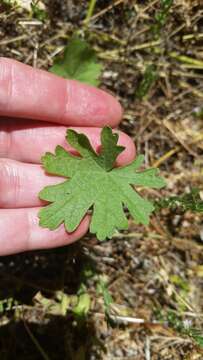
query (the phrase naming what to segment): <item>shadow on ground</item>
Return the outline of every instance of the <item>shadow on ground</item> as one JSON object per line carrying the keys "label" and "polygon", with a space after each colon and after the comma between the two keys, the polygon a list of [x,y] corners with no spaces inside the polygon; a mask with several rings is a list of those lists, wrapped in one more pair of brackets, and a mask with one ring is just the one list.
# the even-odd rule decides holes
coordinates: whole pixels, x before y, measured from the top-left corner
{"label": "shadow on ground", "polygon": [[[46,310],[33,307],[33,299],[39,291],[44,296],[51,299],[56,291],[61,291],[67,294],[76,294],[81,282],[81,270],[85,263],[90,260],[84,255],[82,247],[79,243],[65,248],[57,249],[49,251],[42,251],[12,256],[4,257],[0,262],[0,306],[2,315],[1,319],[0,336],[0,360],[21,359],[48,359],[52,360],[59,359],[89,359],[88,351],[96,340],[98,346],[98,341],[95,334],[94,324],[89,320],[77,324],[72,314],[62,316],[46,314]],[[20,309],[20,315],[18,312],[18,305]]]}

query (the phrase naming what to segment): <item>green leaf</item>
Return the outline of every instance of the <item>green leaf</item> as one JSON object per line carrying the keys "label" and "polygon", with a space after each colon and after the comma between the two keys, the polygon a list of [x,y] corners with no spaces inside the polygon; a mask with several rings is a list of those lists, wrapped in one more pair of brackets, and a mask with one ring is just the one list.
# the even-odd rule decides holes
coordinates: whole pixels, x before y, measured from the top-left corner
{"label": "green leaf", "polygon": [[110,306],[113,302],[113,299],[108,289],[107,282],[104,276],[100,276],[98,282],[97,286],[97,290],[98,294],[102,294],[104,303],[105,310],[106,314],[109,314],[110,310]]}
{"label": "green leaf", "polygon": [[68,79],[72,79],[76,80],[92,85],[97,86],[100,84],[98,79],[101,73],[102,65],[98,63],[94,50],[90,48],[88,44],[85,41],[75,37],[73,37],[69,42],[69,43],[65,48],[63,57],[56,59],[53,66],[50,68],[50,72],[65,78]]}
{"label": "green leaf", "polygon": [[92,209],[92,217],[90,227],[90,231],[95,234],[99,240],[103,240],[107,238],[111,238],[116,230],[128,229],[128,222],[122,206],[126,206],[135,220],[143,224],[148,224],[150,214],[154,209],[152,203],[144,199],[133,189],[132,185],[151,186],[149,187],[160,188],[166,184],[163,179],[157,176],[157,169],[151,169],[140,172],[136,171],[143,161],[143,156],[138,156],[136,160],[126,167],[113,168],[116,159],[118,155],[124,148],[117,145],[118,139],[118,135],[113,134],[112,129],[104,126],[101,135],[102,150],[100,155],[96,154],[91,145],[87,137],[83,134],[79,134],[73,130],[68,130],[66,140],[80,153],[81,157],[71,155],[58,145],[54,154],[48,153],[43,156],[42,161],[44,168],[48,173],[69,178],[69,179],[59,184],[45,187],[39,194],[40,198],[52,203],[41,210],[39,214],[40,222],[41,226],[53,230],[63,223],[67,231],[71,232],[75,230],[78,226],[88,210]]}
{"label": "green leaf", "polygon": [[125,149],[123,146],[119,146],[117,145],[118,139],[118,134],[116,133],[113,134],[111,128],[106,127],[106,130],[101,133],[101,141],[102,147],[101,152],[99,158],[99,164],[108,171],[110,171],[113,167],[116,159],[119,154]]}
{"label": "green leaf", "polygon": [[90,309],[91,304],[91,300],[89,294],[87,293],[82,293],[78,298],[78,302],[76,306],[72,310],[74,314],[75,315],[79,318],[81,318],[85,317]]}
{"label": "green leaf", "polygon": [[193,338],[200,347],[203,348],[203,336],[198,335],[194,335],[192,336]]}

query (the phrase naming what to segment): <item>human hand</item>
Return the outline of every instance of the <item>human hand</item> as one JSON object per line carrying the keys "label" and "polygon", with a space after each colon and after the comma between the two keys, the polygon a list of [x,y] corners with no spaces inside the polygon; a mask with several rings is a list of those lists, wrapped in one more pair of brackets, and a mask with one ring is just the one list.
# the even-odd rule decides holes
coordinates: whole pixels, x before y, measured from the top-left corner
{"label": "human hand", "polygon": [[[103,91],[76,81],[63,79],[45,71],[39,70],[7,58],[0,58],[0,255],[6,255],[36,249],[41,249],[62,246],[73,242],[80,238],[87,232],[90,219],[88,215],[84,218],[78,228],[73,233],[67,233],[63,225],[53,232],[39,226],[38,214],[40,207],[45,204],[37,197],[39,192],[44,186],[61,182],[61,178],[46,175],[40,164],[40,158],[47,151],[53,152],[58,143],[71,151],[72,149],[65,142],[65,135],[68,126],[78,131],[85,133],[89,138],[95,150],[99,150],[101,129],[105,124],[115,128],[121,120],[122,112],[120,105],[112,96]],[[123,165],[133,160],[135,156],[135,148],[131,139],[120,131],[119,143],[127,148],[118,156],[118,165]]]}

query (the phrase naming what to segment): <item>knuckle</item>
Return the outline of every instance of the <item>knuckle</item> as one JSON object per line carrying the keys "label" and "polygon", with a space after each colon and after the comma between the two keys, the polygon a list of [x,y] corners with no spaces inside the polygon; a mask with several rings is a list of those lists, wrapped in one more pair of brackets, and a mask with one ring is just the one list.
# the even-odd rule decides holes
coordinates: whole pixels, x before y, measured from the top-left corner
{"label": "knuckle", "polygon": [[0,57],[0,114],[2,109],[4,113],[6,109],[8,109],[12,95],[13,89],[13,71],[15,64],[15,62],[10,59],[6,58]]}
{"label": "knuckle", "polygon": [[8,207],[15,202],[18,194],[19,185],[19,181],[20,179],[18,171],[17,171],[15,166],[12,161],[3,158],[1,159],[0,160],[0,207]]}
{"label": "knuckle", "polygon": [[[8,130],[7,126],[2,123],[1,127],[0,128],[0,157],[7,157],[9,152],[9,150],[11,146],[11,134]],[[3,120],[2,121],[3,123]]]}

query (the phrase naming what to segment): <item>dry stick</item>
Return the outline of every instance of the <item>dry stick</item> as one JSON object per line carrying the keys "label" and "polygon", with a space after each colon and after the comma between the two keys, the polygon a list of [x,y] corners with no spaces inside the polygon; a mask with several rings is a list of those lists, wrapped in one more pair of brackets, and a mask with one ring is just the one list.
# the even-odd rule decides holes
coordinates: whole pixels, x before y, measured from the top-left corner
{"label": "dry stick", "polygon": [[140,44],[133,46],[130,48],[131,52],[137,50],[146,49],[144,48],[154,47],[161,44],[162,42],[163,44],[163,40],[159,39],[160,40],[151,41],[146,43]]}
{"label": "dry stick", "polygon": [[198,97],[202,99],[203,99],[203,92],[200,91],[187,83],[183,81],[180,81],[179,84],[182,88],[190,90],[190,92],[191,92]]}
{"label": "dry stick", "polygon": [[143,319],[137,318],[125,316],[122,316],[109,314],[109,316],[110,318],[118,323],[125,323],[140,324],[144,324],[147,322]]}
{"label": "dry stick", "polygon": [[203,68],[203,66],[201,65],[187,64],[186,63],[179,66],[184,69],[191,69],[202,70]]}
{"label": "dry stick", "polygon": [[170,34],[169,34],[168,38],[170,38],[174,36],[178,33],[184,28],[185,28],[186,24],[183,24],[181,25],[177,28]]}
{"label": "dry stick", "polygon": [[[120,56],[121,55],[125,53],[125,50],[123,49],[116,49],[112,50],[106,51],[103,53],[99,53],[98,56],[102,58],[111,60],[120,61],[124,62],[125,59],[121,59]],[[152,41],[145,43],[135,45],[130,48],[130,52],[131,52],[148,48],[153,47],[155,47],[163,42],[164,41],[160,39],[158,40]],[[134,62],[126,61],[128,63],[134,64]],[[115,57],[116,56],[118,57]],[[147,65],[147,62],[146,63]]]}
{"label": "dry stick", "polygon": [[192,66],[193,64],[194,68],[199,67],[197,68],[203,69],[203,61],[201,60],[196,59],[185,55],[179,55],[179,54],[175,52],[172,52],[168,55],[171,57],[175,59],[176,60],[177,60],[185,65],[187,64]]}
{"label": "dry stick", "polygon": [[43,24],[43,22],[39,20],[21,20],[23,21],[19,21],[18,24],[22,26],[42,26]]}
{"label": "dry stick", "polygon": [[155,161],[152,165],[152,167],[158,167],[164,162],[167,160],[176,153],[177,153],[180,148],[180,146],[178,146],[173,149],[165,153],[162,157]]}
{"label": "dry stick", "polygon": [[44,47],[45,45],[49,45],[54,41],[62,38],[63,39],[67,40],[69,37],[69,36],[62,32],[60,33],[58,33],[58,34],[51,37],[50,37],[44,41],[40,44],[40,48]]}
{"label": "dry stick", "polygon": [[203,38],[203,33],[194,34],[194,33],[192,34],[188,34],[183,36],[182,39],[183,41],[187,41],[193,39],[198,40],[202,38]]}
{"label": "dry stick", "polygon": [[144,33],[149,31],[150,29],[149,25],[148,27],[144,28],[140,29],[142,30],[136,31],[138,32],[134,34],[134,38],[135,38]]}
{"label": "dry stick", "polygon": [[33,53],[33,67],[36,68],[37,68],[38,53],[39,48],[39,44],[37,43],[35,46]]}
{"label": "dry stick", "polygon": [[[189,73],[185,72],[177,71],[173,71],[170,73],[174,76],[180,77],[193,78],[203,79],[203,74],[199,74],[192,72],[187,72]],[[160,76],[164,77],[165,75],[162,73],[160,73]]]}
{"label": "dry stick", "polygon": [[158,3],[159,0],[155,0],[153,1],[142,10],[142,12],[146,12],[147,11],[157,3]]}
{"label": "dry stick", "polygon": [[[173,149],[172,149],[166,153],[160,158],[153,163],[152,166],[153,167],[158,167],[164,162],[167,160],[176,153],[180,150],[180,146],[177,146]],[[192,140],[189,144],[189,145],[193,145],[203,140],[203,135],[201,132],[199,135],[195,137],[196,138]]]}
{"label": "dry stick", "polygon": [[147,336],[146,338],[145,345],[145,359],[147,360],[151,360],[150,344],[150,337]]}
{"label": "dry stick", "polygon": [[24,325],[27,332],[30,338],[34,344],[44,360],[50,360],[49,356],[47,355],[35,337],[24,320]]}
{"label": "dry stick", "polygon": [[[196,157],[198,156],[192,149],[179,138],[175,132],[171,127],[170,123],[168,123],[170,122],[166,119],[162,121],[161,124],[165,125],[164,126],[173,136],[182,146],[182,147],[186,149],[185,150],[193,156]],[[160,122],[159,122],[155,120],[159,125],[160,125]]]}
{"label": "dry stick", "polygon": [[116,6],[122,3],[123,2],[127,1],[125,0],[117,0],[115,3],[110,5],[98,13],[93,16],[89,19],[90,21],[94,20],[103,15],[107,12],[109,11]]}
{"label": "dry stick", "polygon": [[102,38],[102,40],[107,41],[113,41],[118,43],[122,45],[125,45],[126,44],[126,40],[121,39],[119,38],[114,34],[110,34],[100,30],[95,29],[91,29],[91,32],[95,34],[94,35],[98,37],[98,38]]}
{"label": "dry stick", "polygon": [[26,34],[22,35],[21,35],[11,39],[1,41],[0,43],[0,47],[2,45],[6,45],[14,42],[24,40],[28,38],[29,36]]}

